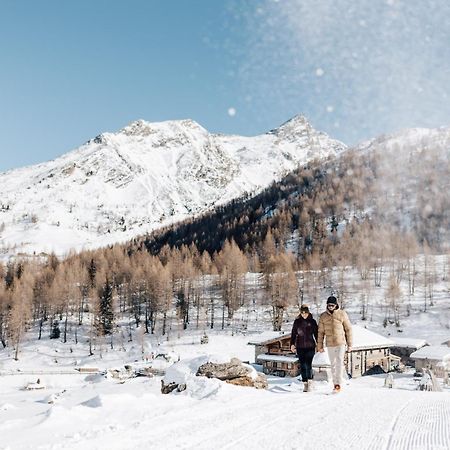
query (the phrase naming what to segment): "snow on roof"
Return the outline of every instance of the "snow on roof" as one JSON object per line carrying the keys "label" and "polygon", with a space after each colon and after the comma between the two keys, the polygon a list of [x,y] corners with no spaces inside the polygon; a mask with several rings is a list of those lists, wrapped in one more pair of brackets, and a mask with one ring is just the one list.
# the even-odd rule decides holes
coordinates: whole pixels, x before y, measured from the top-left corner
{"label": "snow on roof", "polygon": [[[259,354],[256,359],[262,361],[269,361],[284,362],[293,363],[298,361],[298,358],[294,355],[291,356],[287,355],[279,355],[263,354]],[[315,353],[312,365],[317,367],[318,366],[329,366],[330,364],[327,351],[320,353]]]}
{"label": "snow on roof", "polygon": [[374,348],[381,347],[390,347],[394,345],[393,341],[379,334],[357,325],[352,325],[353,337],[353,344],[352,349]]}
{"label": "snow on roof", "polygon": [[[353,336],[353,349],[354,349],[385,347],[390,347],[394,345],[393,341],[377,333],[368,330],[362,327],[355,325],[352,326]],[[282,332],[263,332],[247,343],[253,345],[262,345],[279,338],[285,338],[290,336],[290,333]]]}
{"label": "snow on roof", "polygon": [[285,362],[294,363],[298,361],[298,359],[295,355],[291,356],[287,355],[277,355],[265,354],[262,354],[258,355],[257,359],[263,361],[270,361]]}
{"label": "snow on roof", "polygon": [[290,333],[282,332],[266,331],[255,336],[252,340],[247,343],[250,345],[262,345],[266,343],[281,337],[286,337],[290,336]]}
{"label": "snow on roof", "polygon": [[450,360],[450,347],[444,346],[426,346],[412,353],[410,356],[413,359],[417,359],[444,360]]}
{"label": "snow on roof", "polygon": [[394,342],[395,346],[419,349],[429,344],[423,339],[415,338],[393,337],[390,339]]}

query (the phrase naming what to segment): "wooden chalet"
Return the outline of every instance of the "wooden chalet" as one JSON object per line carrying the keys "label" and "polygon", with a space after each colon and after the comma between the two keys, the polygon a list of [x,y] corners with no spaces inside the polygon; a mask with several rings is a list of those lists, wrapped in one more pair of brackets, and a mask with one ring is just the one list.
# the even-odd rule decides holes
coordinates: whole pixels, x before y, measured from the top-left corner
{"label": "wooden chalet", "polygon": [[443,378],[450,378],[450,348],[446,346],[440,346],[430,346],[424,347],[411,354],[411,358],[415,360],[415,364],[416,370],[421,371],[425,369],[432,369],[436,376]]}
{"label": "wooden chalet", "polygon": [[276,332],[266,332],[259,335],[247,344],[255,346],[255,362],[262,365],[264,374],[271,374],[277,376],[290,376],[294,377],[301,373],[297,356],[290,351],[290,333]]}
{"label": "wooden chalet", "polygon": [[391,354],[395,355],[400,357],[403,364],[414,367],[415,363],[414,359],[410,358],[411,354],[424,347],[430,345],[423,339],[419,339],[399,337],[393,337],[391,338],[394,343],[393,347],[391,347]]}
{"label": "wooden chalet", "polygon": [[[357,377],[364,375],[377,365],[385,372],[392,370],[394,366],[400,362],[400,357],[391,354],[390,348],[394,345],[392,341],[378,334],[358,326],[353,326],[353,344],[352,351],[345,354],[345,364],[348,374],[352,377]],[[248,343],[255,346],[255,362],[263,365],[263,373],[278,376],[297,376],[301,373],[297,356],[290,351],[290,333],[264,333],[257,338],[252,340]],[[313,362],[313,369],[316,374],[329,370],[330,365],[327,353],[316,353]]]}
{"label": "wooden chalet", "polygon": [[391,371],[400,364],[400,357],[392,354],[391,349],[394,345],[393,341],[379,334],[362,327],[353,325],[353,344],[351,352],[346,352],[345,361],[347,372],[351,377],[357,377],[373,373],[372,371],[377,367],[385,372]]}

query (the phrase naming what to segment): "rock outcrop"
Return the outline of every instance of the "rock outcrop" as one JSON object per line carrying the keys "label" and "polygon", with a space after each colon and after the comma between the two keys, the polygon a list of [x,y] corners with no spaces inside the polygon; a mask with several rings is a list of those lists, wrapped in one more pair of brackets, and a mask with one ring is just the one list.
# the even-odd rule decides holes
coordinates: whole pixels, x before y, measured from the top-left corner
{"label": "rock outcrop", "polygon": [[254,387],[258,389],[263,389],[267,388],[267,381],[265,376],[261,374],[257,374],[255,370],[250,366],[243,364],[238,358],[233,358],[227,363],[220,363],[220,364],[209,362],[200,366],[197,372],[196,376],[205,376],[209,378],[216,378],[234,385]]}

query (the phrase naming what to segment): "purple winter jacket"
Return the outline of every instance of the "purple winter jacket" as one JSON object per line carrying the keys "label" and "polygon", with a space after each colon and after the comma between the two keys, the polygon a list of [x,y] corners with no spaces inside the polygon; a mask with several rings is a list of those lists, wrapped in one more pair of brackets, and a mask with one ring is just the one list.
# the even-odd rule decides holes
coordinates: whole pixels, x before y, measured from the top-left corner
{"label": "purple winter jacket", "polygon": [[318,336],[318,328],[317,323],[310,313],[306,319],[300,316],[295,319],[292,330],[291,334],[291,338],[290,345],[295,345],[297,349],[311,349],[316,347],[317,340]]}

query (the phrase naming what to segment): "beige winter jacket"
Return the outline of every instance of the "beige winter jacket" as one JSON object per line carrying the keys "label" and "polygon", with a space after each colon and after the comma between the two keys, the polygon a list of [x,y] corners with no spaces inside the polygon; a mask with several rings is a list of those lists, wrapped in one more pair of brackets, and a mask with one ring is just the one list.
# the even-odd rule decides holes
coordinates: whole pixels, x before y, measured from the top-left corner
{"label": "beige winter jacket", "polygon": [[317,350],[319,351],[324,348],[324,337],[325,339],[325,346],[330,347],[343,345],[352,346],[352,328],[347,314],[344,310],[337,309],[332,313],[325,311],[320,316],[318,328],[318,335]]}

